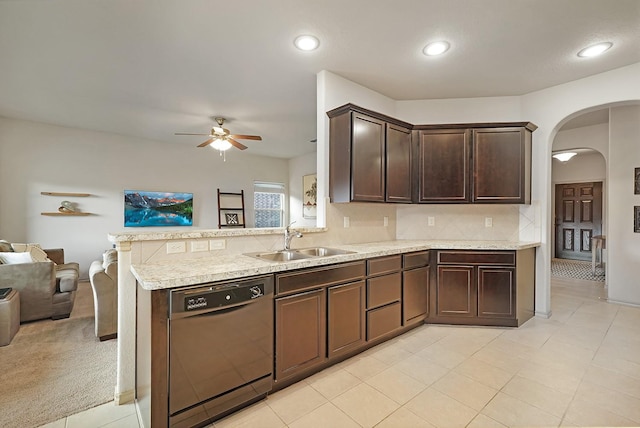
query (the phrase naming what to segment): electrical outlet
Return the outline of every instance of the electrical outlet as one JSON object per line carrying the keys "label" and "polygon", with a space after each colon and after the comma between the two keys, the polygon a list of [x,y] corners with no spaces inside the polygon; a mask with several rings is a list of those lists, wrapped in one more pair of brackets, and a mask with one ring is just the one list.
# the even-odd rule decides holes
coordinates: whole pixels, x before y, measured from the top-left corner
{"label": "electrical outlet", "polygon": [[485,217],[485,227],[487,227],[488,228],[493,226],[493,222],[491,217]]}
{"label": "electrical outlet", "polygon": [[428,226],[435,226],[435,217],[431,216],[429,216],[428,219]]}
{"label": "electrical outlet", "polygon": [[209,243],[206,241],[192,241],[191,244],[191,252],[201,252],[208,251],[209,249]]}
{"label": "electrical outlet", "polygon": [[209,242],[209,246],[210,250],[216,250],[225,249],[226,247],[226,241],[223,239],[218,239],[214,240],[210,240]]}
{"label": "electrical outlet", "polygon": [[167,254],[182,253],[186,252],[186,242],[182,241],[171,241],[173,242],[168,242],[166,246]]}
{"label": "electrical outlet", "polygon": [[349,228],[350,226],[350,218],[345,216],[343,220],[344,228]]}
{"label": "electrical outlet", "polygon": [[388,216],[384,216],[383,219],[383,223],[385,227],[388,227],[389,223],[389,219]]}

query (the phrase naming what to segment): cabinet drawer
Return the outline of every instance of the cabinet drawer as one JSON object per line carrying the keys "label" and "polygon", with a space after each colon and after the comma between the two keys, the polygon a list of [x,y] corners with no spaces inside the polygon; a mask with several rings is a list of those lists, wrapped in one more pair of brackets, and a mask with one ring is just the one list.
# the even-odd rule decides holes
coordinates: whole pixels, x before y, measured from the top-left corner
{"label": "cabinet drawer", "polygon": [[276,275],[276,295],[282,295],[314,288],[338,284],[364,278],[366,271],[364,260],[359,262],[348,263],[323,267],[319,268],[307,269],[286,273]]}
{"label": "cabinet drawer", "polygon": [[514,251],[439,251],[437,264],[454,264],[477,265],[500,265],[515,266],[516,255]]}
{"label": "cabinet drawer", "polygon": [[401,306],[400,301],[377,309],[371,310],[367,312],[367,340],[369,341],[384,335],[401,327]]}
{"label": "cabinet drawer", "polygon": [[421,252],[417,252],[403,255],[403,269],[411,269],[425,266],[429,265],[429,251],[423,251]]}
{"label": "cabinet drawer", "polygon": [[374,259],[367,260],[367,275],[375,275],[399,271],[402,267],[402,260],[401,255],[393,255],[395,256],[382,257]]}
{"label": "cabinet drawer", "polygon": [[367,307],[368,309],[399,301],[401,298],[401,273],[399,272],[393,274],[372,278],[367,280]]}

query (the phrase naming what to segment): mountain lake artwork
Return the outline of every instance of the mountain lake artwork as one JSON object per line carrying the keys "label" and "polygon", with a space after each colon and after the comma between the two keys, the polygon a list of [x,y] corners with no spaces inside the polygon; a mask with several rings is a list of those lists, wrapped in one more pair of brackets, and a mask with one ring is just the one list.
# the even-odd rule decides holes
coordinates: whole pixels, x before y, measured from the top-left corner
{"label": "mountain lake artwork", "polygon": [[193,193],[156,192],[124,190],[124,227],[172,226],[192,226],[193,204]]}

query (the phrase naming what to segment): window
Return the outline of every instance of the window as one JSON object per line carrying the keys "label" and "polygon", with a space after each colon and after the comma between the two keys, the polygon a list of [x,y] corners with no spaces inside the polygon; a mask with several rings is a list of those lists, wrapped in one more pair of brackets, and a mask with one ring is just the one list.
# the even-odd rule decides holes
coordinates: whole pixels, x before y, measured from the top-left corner
{"label": "window", "polygon": [[258,182],[254,182],[254,201],[255,223],[255,228],[268,227],[284,227],[284,199],[285,188],[284,184],[280,183]]}

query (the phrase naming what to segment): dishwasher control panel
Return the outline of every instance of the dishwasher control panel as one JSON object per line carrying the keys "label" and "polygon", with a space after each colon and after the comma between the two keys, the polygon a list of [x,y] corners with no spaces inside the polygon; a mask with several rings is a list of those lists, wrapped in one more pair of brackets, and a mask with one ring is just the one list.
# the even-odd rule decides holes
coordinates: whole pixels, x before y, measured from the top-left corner
{"label": "dishwasher control panel", "polygon": [[274,280],[273,275],[267,275],[244,280],[202,284],[192,287],[169,290],[169,318],[173,319],[208,312],[247,305],[264,297],[271,298],[274,292]]}
{"label": "dishwasher control panel", "polygon": [[216,290],[212,290],[184,296],[184,311],[187,312],[198,310],[218,308],[248,301],[264,296],[265,292],[264,284],[256,284],[248,286],[240,285],[233,285]]}

